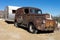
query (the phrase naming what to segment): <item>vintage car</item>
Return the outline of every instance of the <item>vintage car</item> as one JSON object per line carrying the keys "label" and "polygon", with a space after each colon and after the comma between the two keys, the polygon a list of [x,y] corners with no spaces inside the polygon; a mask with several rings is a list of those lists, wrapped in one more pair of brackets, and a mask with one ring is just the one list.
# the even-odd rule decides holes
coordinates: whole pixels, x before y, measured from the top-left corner
{"label": "vintage car", "polygon": [[48,14],[42,14],[42,10],[37,8],[31,7],[23,7],[18,9],[17,10],[15,16],[15,20],[14,24],[15,26],[19,26],[20,28],[20,26],[28,28],[29,32],[33,33],[37,33],[39,31],[37,30],[44,31],[50,31],[54,32],[55,26],[56,28],[56,24],[55,20],[53,20],[51,16]]}

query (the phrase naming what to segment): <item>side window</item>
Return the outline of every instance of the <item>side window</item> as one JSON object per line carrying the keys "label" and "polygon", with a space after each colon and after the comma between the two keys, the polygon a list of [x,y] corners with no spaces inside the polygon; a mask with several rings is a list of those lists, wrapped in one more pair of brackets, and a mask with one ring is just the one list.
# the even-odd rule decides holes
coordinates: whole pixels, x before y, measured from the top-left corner
{"label": "side window", "polygon": [[28,14],[29,13],[29,9],[24,9],[25,14]]}
{"label": "side window", "polygon": [[31,14],[32,13],[35,13],[35,9],[30,9]]}
{"label": "side window", "polygon": [[16,13],[16,10],[12,10],[12,13]]}
{"label": "side window", "polygon": [[41,14],[41,11],[39,10],[36,11],[38,12],[36,13]]}
{"label": "side window", "polygon": [[41,10],[35,9],[30,9],[30,12],[33,14],[41,14]]}

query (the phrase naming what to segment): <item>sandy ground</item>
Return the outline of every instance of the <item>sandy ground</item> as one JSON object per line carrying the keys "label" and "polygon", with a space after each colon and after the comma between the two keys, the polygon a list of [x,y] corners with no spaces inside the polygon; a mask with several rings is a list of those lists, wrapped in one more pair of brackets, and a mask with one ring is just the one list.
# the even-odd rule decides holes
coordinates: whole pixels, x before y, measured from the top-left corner
{"label": "sandy ground", "polygon": [[7,23],[3,20],[4,21],[0,20],[0,40],[60,40],[60,31],[56,31],[53,33],[45,33],[41,34],[43,33],[38,34],[34,34],[30,33],[27,31],[21,28],[18,28],[13,25],[15,24],[9,24]]}

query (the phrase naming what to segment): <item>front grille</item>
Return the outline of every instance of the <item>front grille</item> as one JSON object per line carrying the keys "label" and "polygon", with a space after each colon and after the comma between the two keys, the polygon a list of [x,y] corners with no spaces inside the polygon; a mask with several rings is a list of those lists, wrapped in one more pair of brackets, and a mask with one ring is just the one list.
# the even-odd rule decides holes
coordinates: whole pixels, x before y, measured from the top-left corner
{"label": "front grille", "polygon": [[53,27],[49,26],[51,27],[45,27],[45,30],[53,30],[55,28]]}
{"label": "front grille", "polygon": [[49,26],[53,27],[54,26],[54,22],[52,21],[46,21],[45,25],[47,26],[45,27],[49,27]]}

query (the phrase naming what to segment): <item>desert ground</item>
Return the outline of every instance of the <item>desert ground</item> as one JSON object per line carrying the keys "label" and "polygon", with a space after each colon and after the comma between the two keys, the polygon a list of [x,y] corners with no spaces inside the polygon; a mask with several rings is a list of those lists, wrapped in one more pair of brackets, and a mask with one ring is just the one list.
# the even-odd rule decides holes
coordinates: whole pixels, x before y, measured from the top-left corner
{"label": "desert ground", "polygon": [[42,33],[34,34],[30,33],[26,30],[25,30],[22,28],[15,27],[14,24],[9,24],[4,21],[5,20],[0,20],[0,40],[60,40],[60,31],[58,30],[56,30],[52,33]]}

